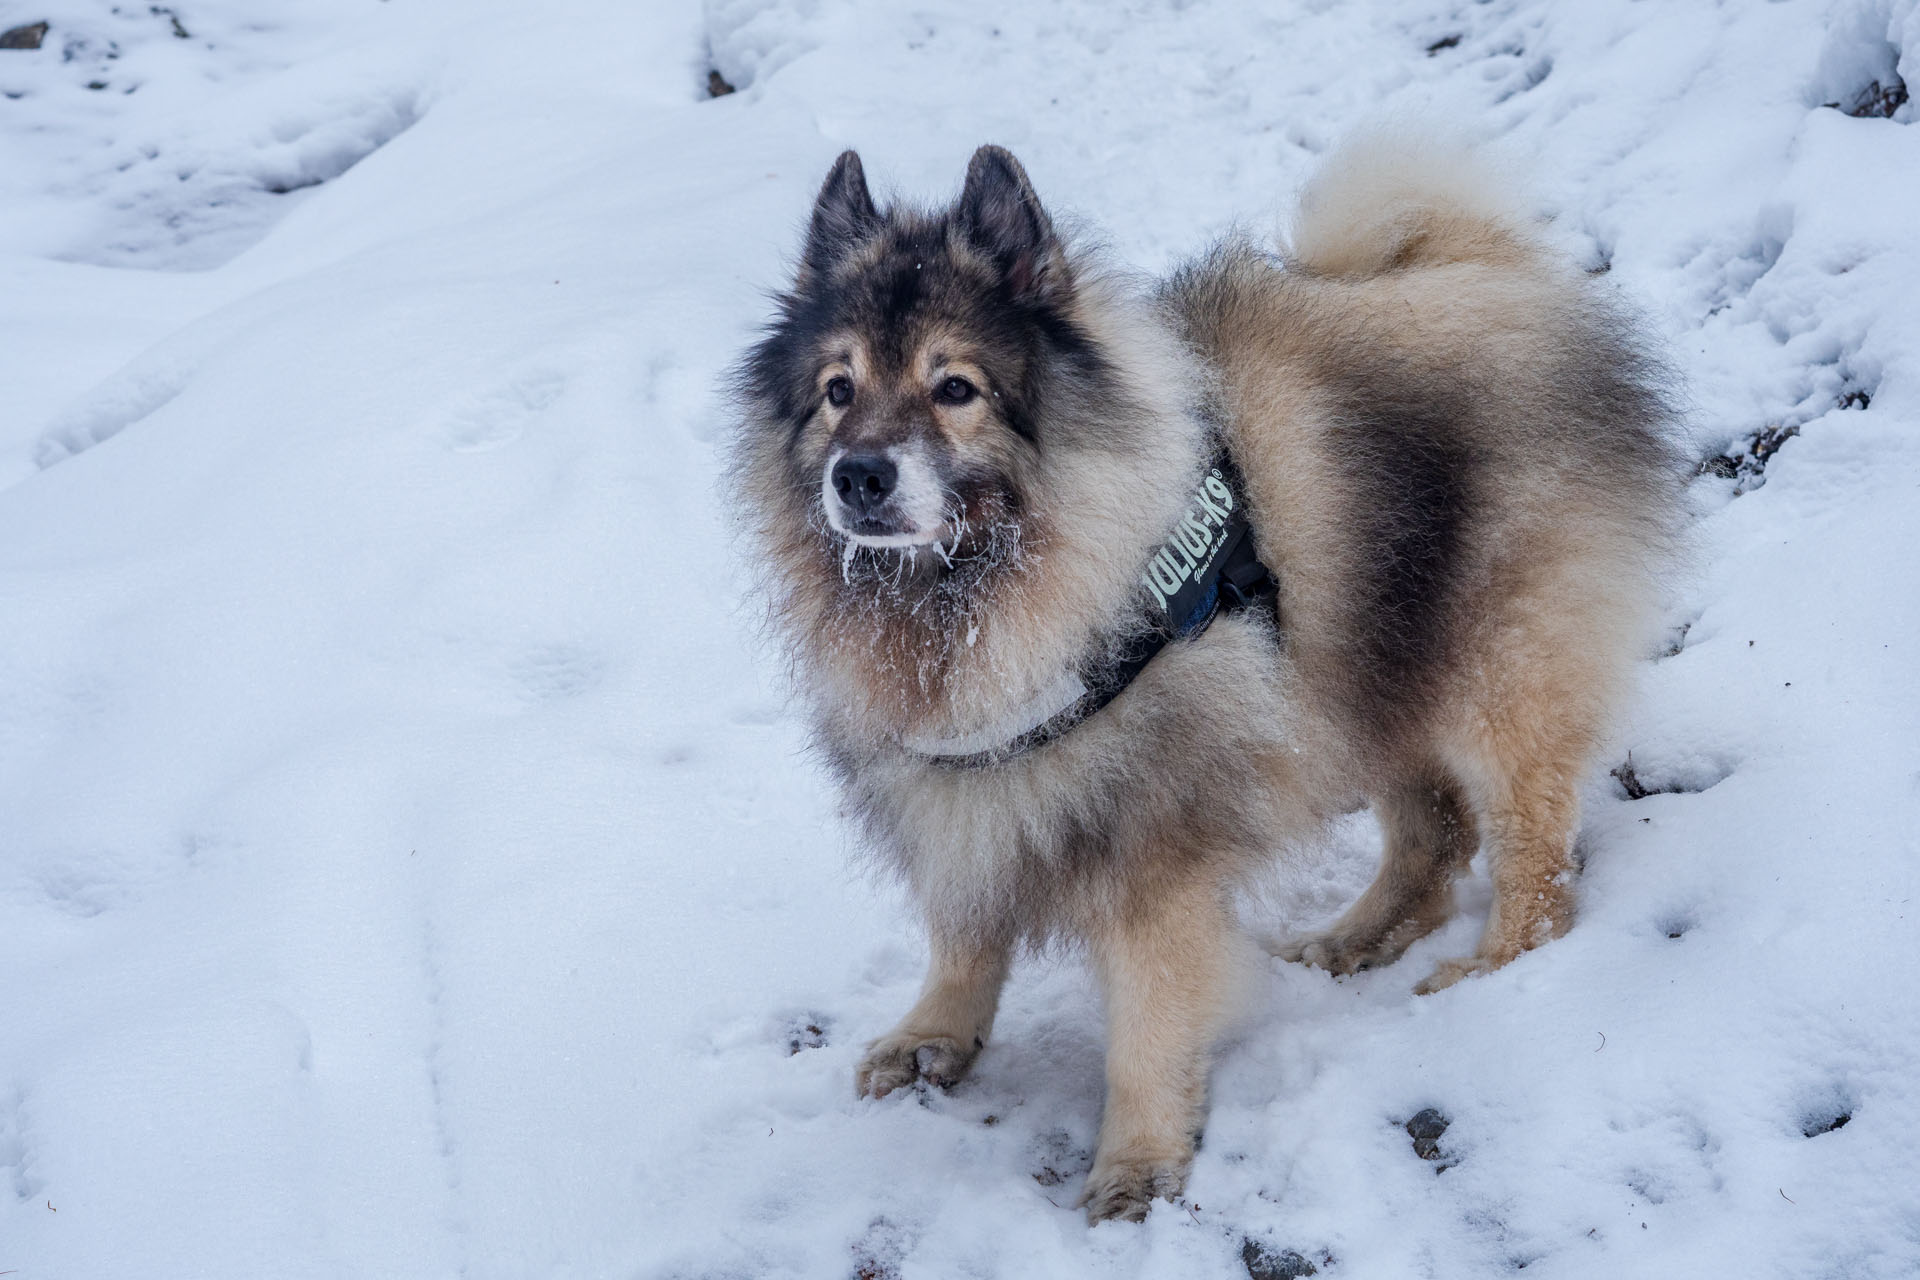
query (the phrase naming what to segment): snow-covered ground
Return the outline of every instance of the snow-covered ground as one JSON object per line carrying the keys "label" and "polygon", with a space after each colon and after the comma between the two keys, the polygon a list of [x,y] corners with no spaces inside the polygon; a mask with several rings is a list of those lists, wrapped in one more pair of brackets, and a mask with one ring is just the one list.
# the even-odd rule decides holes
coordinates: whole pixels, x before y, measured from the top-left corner
{"label": "snow-covered ground", "polygon": [[[1920,102],[1876,116],[1920,77],[1920,3],[1890,0],[1118,4],[711,0],[705,7],[592,0],[187,0],[168,6],[0,0],[0,30],[48,22],[41,48],[0,48],[0,1266],[26,1280],[198,1277],[997,1277],[1486,1276],[1913,1277],[1920,1259]],[[715,459],[729,421],[717,382],[785,275],[814,187],[844,146],[901,195],[945,200],[978,142],[1013,147],[1054,209],[1077,211],[1125,260],[1159,270],[1234,222],[1269,223],[1327,144],[1384,113],[1494,137],[1573,248],[1649,312],[1692,388],[1701,560],[1614,752],[1648,796],[1595,777],[1578,926],[1500,973],[1418,1000],[1411,982],[1477,932],[1485,882],[1462,887],[1463,917],[1397,966],[1343,981],[1277,961],[1216,1073],[1212,1117],[1185,1203],[1091,1231],[1073,1208],[1100,1109],[1100,1009],[1071,957],[1021,967],[975,1077],[953,1092],[854,1100],[852,1064],[913,998],[923,955],[904,905],[848,868],[848,839],[742,601]],[[1250,915],[1276,932],[1326,920],[1366,881],[1376,832],[1364,818],[1283,870]],[[1429,1162],[1402,1126],[1426,1107],[1450,1122]],[[711,69],[740,91],[709,100]]]}

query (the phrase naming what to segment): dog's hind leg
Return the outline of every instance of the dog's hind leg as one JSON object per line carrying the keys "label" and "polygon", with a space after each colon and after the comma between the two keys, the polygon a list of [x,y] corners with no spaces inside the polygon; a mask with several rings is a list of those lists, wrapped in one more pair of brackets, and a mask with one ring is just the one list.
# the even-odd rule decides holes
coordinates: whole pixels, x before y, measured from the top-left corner
{"label": "dog's hind leg", "polygon": [[1617,682],[1631,657],[1633,600],[1595,588],[1592,568],[1576,560],[1543,555],[1529,589],[1515,592],[1504,613],[1483,623],[1499,638],[1478,646],[1495,655],[1476,665],[1438,739],[1455,773],[1465,782],[1486,836],[1494,897],[1487,924],[1474,954],[1442,963],[1414,989],[1423,995],[1443,989],[1467,976],[1496,970],[1523,953],[1567,932],[1575,912],[1577,866],[1574,851],[1578,814],[1578,785],[1591,758]]}
{"label": "dog's hind leg", "polygon": [[1155,1197],[1171,1198],[1181,1192],[1203,1120],[1210,1049],[1228,1014],[1247,949],[1221,885],[1200,867],[1133,893],[1120,916],[1091,938],[1094,958],[1106,992],[1108,1018],[1107,1095],[1097,1154],[1081,1197],[1090,1223],[1112,1218],[1140,1221]]}
{"label": "dog's hind leg", "polygon": [[920,1078],[944,1089],[963,1079],[989,1036],[1010,962],[1011,945],[1005,939],[980,939],[935,923],[931,927],[931,965],[919,1000],[894,1029],[871,1044],[856,1071],[857,1094],[879,1098]]}
{"label": "dog's hind leg", "polygon": [[1573,921],[1576,870],[1573,848],[1577,801],[1571,782],[1529,777],[1520,781],[1493,806],[1487,817],[1494,898],[1486,928],[1475,954],[1444,962],[1414,988],[1419,995],[1444,989],[1464,977],[1497,969],[1528,950],[1565,933]]}
{"label": "dog's hind leg", "polygon": [[1382,864],[1372,884],[1332,927],[1275,948],[1283,959],[1307,963],[1341,975],[1393,963],[1414,942],[1445,922],[1452,913],[1452,883],[1467,867],[1478,847],[1478,829],[1457,784],[1436,771],[1426,778],[1391,789],[1377,803],[1377,813],[1386,834]]}
{"label": "dog's hind leg", "polygon": [[1485,930],[1474,955],[1443,962],[1414,989],[1428,995],[1471,975],[1496,970],[1526,951],[1564,934],[1574,919],[1576,867],[1574,850],[1578,805],[1576,786],[1585,752],[1583,736],[1568,733],[1536,740],[1536,750],[1499,761],[1506,769],[1484,783],[1482,819],[1487,831],[1494,899]]}

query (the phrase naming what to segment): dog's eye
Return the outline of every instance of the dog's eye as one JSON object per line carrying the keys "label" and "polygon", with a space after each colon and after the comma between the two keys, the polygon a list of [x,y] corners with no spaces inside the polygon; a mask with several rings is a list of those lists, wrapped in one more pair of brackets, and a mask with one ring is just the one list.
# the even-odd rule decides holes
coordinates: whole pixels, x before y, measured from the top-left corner
{"label": "dog's eye", "polygon": [[826,396],[829,403],[836,407],[845,407],[853,399],[853,384],[844,376],[836,376],[828,381],[826,388]]}
{"label": "dog's eye", "polygon": [[976,388],[964,378],[954,376],[944,380],[935,395],[941,402],[952,405],[966,404],[977,394]]}

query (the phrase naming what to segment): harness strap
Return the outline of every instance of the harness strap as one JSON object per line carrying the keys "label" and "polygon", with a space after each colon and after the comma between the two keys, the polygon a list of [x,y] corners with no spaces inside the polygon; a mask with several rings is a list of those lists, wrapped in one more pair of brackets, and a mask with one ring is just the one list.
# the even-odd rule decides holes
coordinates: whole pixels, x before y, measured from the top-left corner
{"label": "harness strap", "polygon": [[1140,578],[1147,624],[1101,660],[1069,670],[1028,703],[991,726],[969,734],[945,738],[908,737],[903,745],[933,763],[952,768],[977,768],[1002,763],[1060,737],[1116,699],[1168,644],[1202,634],[1219,614],[1264,606],[1277,607],[1278,582],[1258,557],[1246,511],[1243,481],[1229,456],[1222,452],[1208,471],[1167,540],[1150,558]]}

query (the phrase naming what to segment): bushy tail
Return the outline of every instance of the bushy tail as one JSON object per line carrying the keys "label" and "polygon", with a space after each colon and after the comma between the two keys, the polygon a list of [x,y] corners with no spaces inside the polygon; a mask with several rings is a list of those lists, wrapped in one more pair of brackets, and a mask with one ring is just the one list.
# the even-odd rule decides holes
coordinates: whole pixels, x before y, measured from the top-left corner
{"label": "bushy tail", "polygon": [[1464,262],[1511,263],[1535,244],[1524,216],[1492,167],[1462,144],[1411,136],[1367,133],[1346,141],[1324,159],[1302,193],[1286,256],[1291,266],[1310,273],[1335,276],[1369,276],[1398,268]]}

